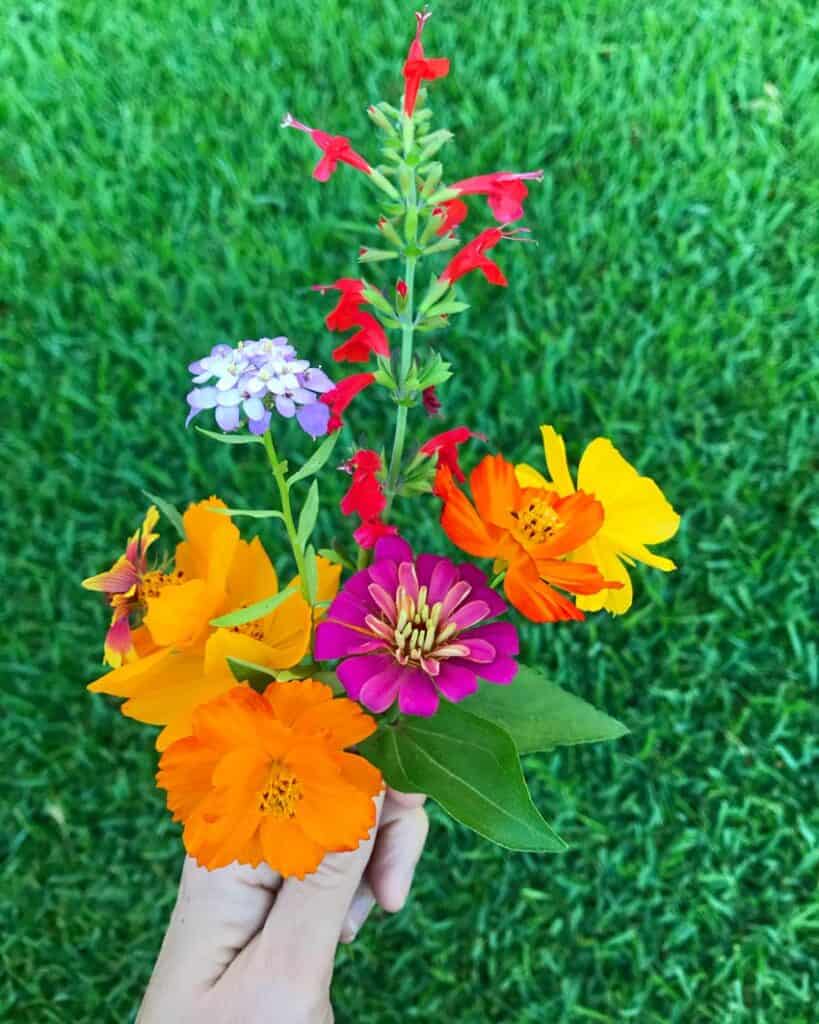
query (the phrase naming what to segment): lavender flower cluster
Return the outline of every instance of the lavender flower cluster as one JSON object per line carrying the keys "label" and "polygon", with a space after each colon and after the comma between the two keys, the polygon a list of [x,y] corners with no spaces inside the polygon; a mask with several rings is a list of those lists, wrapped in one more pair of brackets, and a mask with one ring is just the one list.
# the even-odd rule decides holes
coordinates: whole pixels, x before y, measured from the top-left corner
{"label": "lavender flower cluster", "polygon": [[268,430],[274,408],[284,418],[295,417],[302,429],[314,438],[327,434],[330,409],[317,397],[333,388],[334,384],[321,369],[311,366],[307,360],[299,359],[294,348],[284,337],[239,342],[235,348],[225,344],[214,345],[210,354],[188,365],[195,385],[205,385],[196,387],[186,396],[190,411],[186,420],[186,425],[203,410],[214,409],[216,422],[223,431],[232,432],[240,427],[243,413],[251,433],[262,435]]}

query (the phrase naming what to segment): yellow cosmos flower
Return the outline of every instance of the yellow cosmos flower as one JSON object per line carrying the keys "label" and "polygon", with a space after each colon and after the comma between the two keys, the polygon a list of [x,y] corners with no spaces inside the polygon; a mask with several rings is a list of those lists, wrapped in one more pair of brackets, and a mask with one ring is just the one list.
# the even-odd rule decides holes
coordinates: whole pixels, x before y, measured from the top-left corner
{"label": "yellow cosmos flower", "polygon": [[[588,445],[578,465],[577,489],[594,496],[603,506],[605,516],[602,526],[592,539],[568,555],[570,560],[596,565],[606,579],[623,582],[622,589],[602,590],[594,595],[577,595],[577,606],[586,611],[606,610],[620,615],[631,607],[633,592],[627,567],[639,562],[666,571],[676,569],[674,562],[651,552],[646,545],[667,541],[678,531],[680,518],[653,479],[640,475],[607,438],[598,437]],[[528,464],[518,464],[516,474],[521,487],[552,488],[562,497],[574,493],[576,489],[568,468],[563,438],[549,425],[543,425],[541,431],[549,480]]]}
{"label": "yellow cosmos flower", "polygon": [[[183,517],[186,540],[177,546],[174,573],[152,573],[145,579],[140,595],[145,614],[142,625],[134,633],[134,648],[139,655],[89,685],[91,691],[127,698],[121,709],[125,715],[146,723],[165,726],[156,741],[160,751],[179,738],[189,735],[194,708],[237,685],[226,661],[230,656],[274,669],[287,669],[299,663],[307,652],[310,638],[310,608],[299,591],[298,578],[290,583],[294,594],[264,617],[230,629],[213,629],[210,620],[275,595],[279,590],[277,574],[259,538],[244,543],[231,520],[213,510],[226,507],[219,499],[211,498],[190,507]],[[337,592],[341,567],[318,557],[318,602],[330,602]]]}

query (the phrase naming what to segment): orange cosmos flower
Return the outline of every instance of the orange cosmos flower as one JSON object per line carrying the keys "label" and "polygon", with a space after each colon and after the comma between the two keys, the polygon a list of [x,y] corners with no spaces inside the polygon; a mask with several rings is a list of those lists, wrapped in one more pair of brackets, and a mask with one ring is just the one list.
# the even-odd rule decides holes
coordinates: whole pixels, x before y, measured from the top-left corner
{"label": "orange cosmos flower", "polygon": [[463,550],[475,556],[495,558],[495,572],[505,571],[504,590],[511,603],[531,621],[548,622],[570,619],[581,620],[585,617],[572,601],[559,592],[556,587],[574,594],[593,594],[605,588],[622,586],[619,582],[607,582],[595,566],[565,561],[565,556],[586,542],[597,533],[603,521],[603,507],[591,496],[580,491],[562,498],[554,490],[519,486],[513,465],[500,455],[485,456],[471,474],[470,483],[475,505],[456,486],[450,470],[440,466],[436,478],[436,492],[443,500],[441,524],[448,537]]}
{"label": "orange cosmos flower", "polygon": [[[230,519],[212,510],[226,507],[219,499],[211,498],[189,508],[182,519],[187,539],[176,547],[176,572],[147,574],[139,594],[145,614],[142,626],[134,632],[134,647],[141,655],[88,685],[91,691],[127,698],[121,709],[125,715],[163,728],[156,741],[160,751],[178,738],[191,734],[191,716],[196,706],[237,685],[226,661],[230,656],[274,669],[290,668],[302,660],[308,649],[310,637],[310,608],[300,593],[298,578],[288,585],[294,594],[264,617],[230,629],[214,629],[209,620],[275,595],[279,589],[277,575],[259,538],[246,544]],[[318,602],[330,602],[338,590],[341,567],[318,558]]]}
{"label": "orange cosmos flower", "polygon": [[[580,460],[577,477],[579,487],[593,492],[603,505],[605,516],[603,525],[594,538],[569,555],[570,559],[594,564],[608,577],[621,582],[621,588],[578,598],[578,607],[593,611],[604,608],[613,614],[622,614],[631,607],[633,590],[627,567],[637,561],[666,572],[676,569],[674,562],[651,551],[647,545],[667,541],[677,533],[680,518],[655,482],[639,474],[607,438],[599,437],[589,443]],[[541,430],[549,479],[527,464],[519,464],[515,472],[522,487],[548,488],[563,497],[576,493],[569,469],[563,439],[551,425],[542,425]]]}
{"label": "orange cosmos flower", "polygon": [[383,787],[380,772],[365,760],[344,750],[375,732],[376,723],[358,704],[345,698],[334,699],[330,687],[311,680],[271,684],[262,695],[242,685],[196,709],[193,718],[193,734],[172,744],[161,756],[156,784],[167,791],[167,804],[176,821],[184,822],[184,848],[203,866],[213,870],[236,861],[256,867],[262,860],[283,876],[303,877],[317,868],[326,853],[353,850],[366,837],[377,819],[373,799]]}

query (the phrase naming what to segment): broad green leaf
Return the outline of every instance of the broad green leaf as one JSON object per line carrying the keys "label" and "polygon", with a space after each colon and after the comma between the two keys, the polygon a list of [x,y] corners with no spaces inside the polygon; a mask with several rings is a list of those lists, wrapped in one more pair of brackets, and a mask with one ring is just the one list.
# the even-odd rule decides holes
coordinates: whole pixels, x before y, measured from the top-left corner
{"label": "broad green leaf", "polygon": [[325,464],[329,459],[340,435],[340,431],[333,431],[321,444],[302,466],[290,476],[287,482],[289,487],[303,479],[316,474]]}
{"label": "broad green leaf", "polygon": [[315,526],[319,509],[319,488],[318,481],[314,480],[311,485],[299,516],[297,531],[297,536],[300,547],[304,550]]}
{"label": "broad green leaf", "polygon": [[432,718],[404,717],[390,730],[391,736],[375,742],[375,756],[384,761],[382,772],[413,791],[426,793],[434,799],[454,818],[490,840],[510,849],[549,852],[564,850],[566,845],[549,827],[532,802],[512,739],[501,727],[444,701]]}
{"label": "broad green leaf", "polygon": [[143,490],[143,494],[156,506],[160,512],[174,527],[182,540],[186,539],[182,517],[177,508],[171,503],[164,499]]}
{"label": "broad green leaf", "polygon": [[264,444],[261,436],[248,433],[246,434],[224,434],[213,431],[197,426],[197,431],[206,436],[221,443],[231,445]]}
{"label": "broad green leaf", "polygon": [[214,619],[210,621],[210,626],[228,628],[235,626],[239,626],[263,617],[269,614],[283,602],[297,592],[295,588],[291,586],[268,598]]}
{"label": "broad green leaf", "polygon": [[283,520],[284,518],[283,514],[277,510],[254,509],[218,508],[214,508],[210,511],[226,516],[233,517],[239,517],[243,516],[257,519],[276,518]]}
{"label": "broad green leaf", "polygon": [[227,657],[227,663],[236,680],[240,682],[245,681],[255,688],[264,688],[271,682],[275,680],[276,675],[273,669],[237,658]]}
{"label": "broad green leaf", "polygon": [[305,552],[304,570],[305,574],[304,585],[308,603],[312,606],[315,604],[318,586],[318,569],[315,549],[313,545],[309,545]]}
{"label": "broad green leaf", "polygon": [[419,791],[405,773],[401,758],[398,739],[394,727],[384,727],[357,745],[358,751],[369,761],[379,769],[388,785],[399,792],[415,792]]}
{"label": "broad green leaf", "polygon": [[552,749],[557,746],[568,745],[614,739],[628,733],[628,729],[619,722],[551,682],[538,669],[522,666],[511,684],[504,686],[483,682],[478,693],[468,699],[466,706],[471,713],[495,723],[509,733],[521,754]]}

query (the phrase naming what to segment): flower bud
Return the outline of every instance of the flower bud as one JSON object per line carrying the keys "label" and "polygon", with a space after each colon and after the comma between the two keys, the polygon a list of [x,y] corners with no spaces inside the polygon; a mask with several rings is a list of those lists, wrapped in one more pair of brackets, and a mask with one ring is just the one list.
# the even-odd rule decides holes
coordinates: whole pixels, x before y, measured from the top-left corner
{"label": "flower bud", "polygon": [[398,171],[398,180],[402,195],[407,196],[411,193],[414,177],[414,170],[405,164],[402,164]]}
{"label": "flower bud", "polygon": [[397,131],[384,112],[384,111],[371,104],[367,109],[367,114],[376,126],[380,128],[391,136],[397,136]]}
{"label": "flower bud", "polygon": [[457,197],[461,194],[459,190],[447,187],[445,187],[433,193],[427,200],[429,205],[437,205]]}
{"label": "flower bud", "polygon": [[445,129],[441,129],[429,134],[424,140],[424,145],[420,155],[419,162],[422,163],[434,156],[443,145],[454,137],[452,132]]}
{"label": "flower bud", "polygon": [[358,263],[364,263],[377,262],[390,260],[399,257],[398,251],[377,249],[365,247],[360,247],[358,255]]}
{"label": "flower bud", "polygon": [[424,249],[424,254],[426,255],[450,250],[461,244],[457,238],[445,238],[438,242]]}
{"label": "flower bud", "polygon": [[369,177],[372,182],[389,196],[393,198],[398,198],[399,194],[395,187],[381,172],[374,168],[372,168],[369,173]]}
{"label": "flower bud", "polygon": [[403,246],[403,243],[395,228],[390,220],[382,216],[379,220],[377,224],[378,229],[384,237],[391,245],[400,250]]}
{"label": "flower bud", "polygon": [[418,217],[418,207],[414,205],[409,205],[406,210],[404,229],[405,237],[408,243],[415,241],[417,235]]}
{"label": "flower bud", "polygon": [[431,162],[426,169],[426,175],[424,183],[420,191],[422,197],[427,198],[434,193],[440,182],[444,168],[440,162]]}
{"label": "flower bud", "polygon": [[396,295],[396,307],[399,313],[401,313],[406,309],[408,296],[408,289],[406,283],[400,278],[396,283],[395,289]]}

